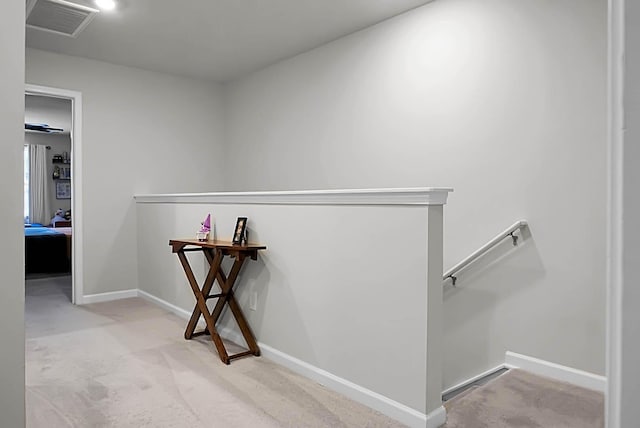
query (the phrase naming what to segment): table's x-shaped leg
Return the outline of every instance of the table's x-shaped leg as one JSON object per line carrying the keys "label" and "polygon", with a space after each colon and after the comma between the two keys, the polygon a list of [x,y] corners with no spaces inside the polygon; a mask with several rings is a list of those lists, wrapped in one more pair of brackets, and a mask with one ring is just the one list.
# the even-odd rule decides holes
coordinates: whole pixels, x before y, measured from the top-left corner
{"label": "table's x-shaped leg", "polygon": [[[235,261],[227,278],[221,267],[224,256],[224,251],[204,248],[203,251],[209,264],[209,271],[200,289],[185,254],[184,250],[178,250],[178,256],[197,301],[184,334],[185,339],[190,339],[199,333],[194,333],[197,323],[201,315],[204,317],[207,327],[203,334],[209,334],[216,347],[222,361],[227,365],[233,359],[248,355],[260,356],[260,352],[254,336],[233,294],[233,287],[245,259],[246,255],[242,253],[235,254]],[[225,304],[228,304],[250,350],[232,355],[228,354],[215,326],[221,314]],[[210,313],[205,301],[210,298],[219,298],[213,310]],[[221,291],[217,294],[209,294],[217,278]]]}

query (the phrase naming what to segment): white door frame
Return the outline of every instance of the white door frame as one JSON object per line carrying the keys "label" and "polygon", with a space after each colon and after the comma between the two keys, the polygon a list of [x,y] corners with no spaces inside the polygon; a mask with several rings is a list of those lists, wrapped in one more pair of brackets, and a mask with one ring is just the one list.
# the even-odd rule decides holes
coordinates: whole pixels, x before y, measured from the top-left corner
{"label": "white door frame", "polygon": [[625,47],[625,0],[608,0],[608,82],[607,87],[608,134],[607,138],[608,152],[607,251],[607,324],[606,365],[607,387],[605,395],[605,423],[607,428],[621,428],[621,407],[622,358],[623,304],[623,265],[624,251],[623,247],[624,189],[623,171],[624,159],[624,91],[625,65],[624,57]]}
{"label": "white door frame", "polygon": [[72,304],[83,304],[83,249],[82,244],[83,240],[82,191],[82,96],[81,92],[57,88],[25,84],[25,94],[44,96],[67,99],[71,100],[72,106],[71,147],[71,166],[72,222],[73,226],[72,239]]}

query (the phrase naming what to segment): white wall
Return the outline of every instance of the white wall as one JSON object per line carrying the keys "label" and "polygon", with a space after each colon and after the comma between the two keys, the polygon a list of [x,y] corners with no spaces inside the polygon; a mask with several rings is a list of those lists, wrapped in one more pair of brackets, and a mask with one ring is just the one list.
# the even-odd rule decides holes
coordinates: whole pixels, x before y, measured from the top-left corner
{"label": "white wall", "polygon": [[455,190],[445,211],[445,269],[462,259],[516,220],[526,217],[531,225],[531,237],[515,252],[507,244],[460,277],[460,290],[445,293],[445,387],[502,363],[506,349],[600,374],[604,372],[605,322],[605,205],[602,198],[606,190],[606,2],[602,0],[570,0],[559,2],[446,0],[434,2],[366,30],[275,65],[226,86],[225,95],[227,173],[242,170],[226,188],[231,190],[436,186],[452,186]]}
{"label": "white wall", "polygon": [[84,229],[84,294],[88,294],[137,288],[136,221],[132,196],[137,193],[217,190],[223,187],[220,158],[222,133],[219,88],[213,84],[42,51],[26,49],[26,83],[80,91],[83,98],[83,167],[82,172]]}
{"label": "white wall", "polygon": [[[301,360],[421,411],[425,413],[426,339],[426,262],[426,209],[404,208],[392,217],[404,220],[396,226],[388,221],[390,210],[384,207],[230,206],[138,204],[141,289],[190,311],[193,307],[193,296],[177,258],[168,245],[169,238],[193,236],[201,218],[211,211],[218,222],[218,235],[230,238],[236,216],[247,215],[253,225],[249,236],[268,247],[257,262],[248,260],[238,281],[237,296],[259,341]],[[390,251],[367,251],[395,236],[407,236],[406,252]],[[257,291],[260,311],[247,311],[249,291]],[[199,273],[202,255],[191,256]],[[291,230],[291,225],[309,224],[306,230]],[[223,325],[236,327],[227,316]],[[193,226],[188,233],[185,228],[188,223]]]}
{"label": "white wall", "polygon": [[[184,203],[144,203],[144,198],[137,198],[140,290],[191,313],[194,306],[194,297],[178,259],[168,245],[170,238],[194,237],[200,221],[211,212],[217,238],[230,240],[237,216],[249,217],[249,240],[267,245],[256,261],[247,260],[239,276],[235,294],[261,346],[282,353],[356,385],[345,388],[357,399],[367,396],[367,404],[416,427],[415,413],[430,413],[441,407],[441,348],[442,206],[427,206],[423,204],[395,204],[388,199],[383,202],[305,204],[304,199],[282,204],[266,199],[262,203],[215,201],[197,203],[187,198]],[[188,253],[193,269],[201,286],[206,273],[203,255]],[[239,330],[227,310],[218,328]],[[249,309],[249,295],[256,292],[256,311]],[[362,387],[377,394],[362,394]],[[386,405],[389,399],[403,405]]]}
{"label": "white wall", "polygon": [[23,427],[25,423],[24,398],[25,385],[24,364],[24,241],[22,229],[23,216],[22,203],[23,156],[24,80],[24,4],[20,2],[9,2],[3,5],[3,17],[6,21],[0,27],[0,55],[2,62],[0,69],[0,120],[2,155],[0,159],[0,190],[3,196],[3,207],[0,211],[0,228],[4,242],[0,249],[0,270],[2,277],[0,284],[0,410],[1,425],[9,427]]}

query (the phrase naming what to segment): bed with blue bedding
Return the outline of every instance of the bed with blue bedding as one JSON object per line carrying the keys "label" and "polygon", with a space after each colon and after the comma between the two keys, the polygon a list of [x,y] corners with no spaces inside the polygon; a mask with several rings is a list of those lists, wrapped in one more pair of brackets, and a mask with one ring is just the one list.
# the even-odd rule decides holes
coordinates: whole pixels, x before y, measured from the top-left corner
{"label": "bed with blue bedding", "polygon": [[25,224],[24,230],[25,236],[25,273],[62,273],[70,271],[70,260],[68,256],[68,239],[66,234],[53,228],[44,227],[37,224]]}

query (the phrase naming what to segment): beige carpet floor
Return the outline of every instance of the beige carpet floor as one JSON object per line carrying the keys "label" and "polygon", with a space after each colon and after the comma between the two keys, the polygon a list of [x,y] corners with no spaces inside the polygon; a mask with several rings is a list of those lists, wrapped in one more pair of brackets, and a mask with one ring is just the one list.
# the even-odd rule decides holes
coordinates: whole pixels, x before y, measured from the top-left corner
{"label": "beige carpet floor", "polygon": [[604,428],[604,397],[602,393],[582,388],[566,383],[538,376],[516,369],[506,373],[484,385],[465,392],[446,402],[447,416],[446,428]]}
{"label": "beige carpet floor", "polygon": [[[188,342],[183,339],[185,321],[166,311],[141,299],[130,299],[80,306],[70,305],[70,276],[26,280],[26,374],[27,428],[88,427],[401,427],[399,423],[375,411],[350,400],[263,358],[251,357],[237,360],[227,367],[219,360],[213,346],[205,336]],[[492,381],[447,401],[447,428],[600,428],[604,426],[603,394],[514,370]]]}
{"label": "beige carpet floor", "polygon": [[70,280],[69,276],[26,280],[26,374],[27,428],[88,427],[320,427],[401,427],[399,423],[371,409],[350,400],[263,358],[250,357],[237,360],[227,367],[219,360],[212,344],[203,336],[191,341],[183,340],[185,321],[158,307],[138,298],[73,307],[69,302]]}

